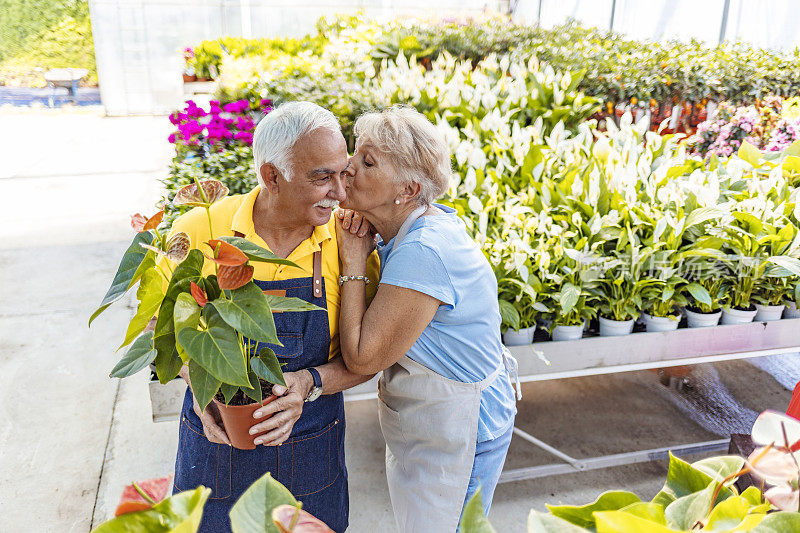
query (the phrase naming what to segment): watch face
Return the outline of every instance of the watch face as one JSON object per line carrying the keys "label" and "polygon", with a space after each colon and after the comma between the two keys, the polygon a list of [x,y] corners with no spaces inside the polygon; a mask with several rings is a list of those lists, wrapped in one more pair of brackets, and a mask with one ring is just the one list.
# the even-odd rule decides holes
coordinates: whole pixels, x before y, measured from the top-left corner
{"label": "watch face", "polygon": [[306,400],[304,401],[309,402],[316,400],[322,393],[322,388],[320,387],[314,387],[310,392]]}

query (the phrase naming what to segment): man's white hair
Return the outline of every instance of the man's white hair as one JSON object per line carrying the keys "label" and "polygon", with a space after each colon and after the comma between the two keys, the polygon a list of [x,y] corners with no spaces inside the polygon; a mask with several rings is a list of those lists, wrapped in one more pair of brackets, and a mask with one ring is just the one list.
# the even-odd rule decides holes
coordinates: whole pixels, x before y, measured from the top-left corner
{"label": "man's white hair", "polygon": [[292,161],[294,144],[304,135],[321,128],[337,133],[341,133],[341,126],[333,113],[312,102],[301,101],[285,103],[279,106],[267,114],[258,124],[255,130],[253,140],[253,153],[256,176],[259,184],[264,187],[260,170],[265,163],[272,163],[288,182],[292,179]]}

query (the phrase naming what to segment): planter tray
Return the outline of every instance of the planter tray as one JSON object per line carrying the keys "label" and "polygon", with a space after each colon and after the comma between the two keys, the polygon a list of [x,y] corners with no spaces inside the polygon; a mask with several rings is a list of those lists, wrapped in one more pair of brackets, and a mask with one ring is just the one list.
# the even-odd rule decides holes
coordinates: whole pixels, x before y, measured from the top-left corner
{"label": "planter tray", "polygon": [[156,379],[152,379],[149,383],[153,422],[163,422],[178,419],[180,414],[187,385],[185,381],[179,377],[163,385]]}
{"label": "planter tray", "polygon": [[665,332],[639,333],[616,337],[588,337],[573,341],[551,341],[535,342],[529,345],[508,347],[519,363],[520,381],[536,381],[602,374],[745,358],[800,351],[800,319],[784,319],[778,321],[719,326],[706,328],[688,328]]}

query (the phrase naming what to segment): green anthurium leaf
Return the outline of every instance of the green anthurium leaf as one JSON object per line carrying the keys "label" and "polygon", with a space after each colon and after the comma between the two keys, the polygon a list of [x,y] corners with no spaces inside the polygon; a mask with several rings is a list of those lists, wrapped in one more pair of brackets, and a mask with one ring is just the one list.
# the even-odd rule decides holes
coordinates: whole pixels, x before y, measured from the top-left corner
{"label": "green anthurium leaf", "polygon": [[156,314],[160,306],[164,295],[163,290],[163,285],[161,276],[156,270],[152,269],[144,272],[137,290],[137,298],[139,302],[136,313],[129,323],[124,341],[117,350],[129,344],[142,332],[150,321]]}
{"label": "green anthurium leaf", "polygon": [[[744,465],[745,461],[744,457],[729,455],[727,456],[717,456],[704,459],[692,463],[691,466],[695,469],[705,473],[718,481],[722,481],[729,476],[740,471]],[[736,480],[736,478],[732,478],[726,482],[726,486],[732,485]]]}
{"label": "green anthurium leaf", "polygon": [[233,397],[239,389],[237,386],[224,383],[222,383],[220,387],[220,391],[222,392],[226,404],[229,404]]}
{"label": "green anthurium leaf", "polygon": [[519,313],[515,307],[510,303],[504,300],[499,300],[499,306],[502,322],[502,324],[506,325],[515,330],[519,330],[520,317]]}
{"label": "green anthurium leaf", "polygon": [[786,277],[790,275],[796,276],[800,276],[800,260],[792,257],[782,256],[771,256],[766,260],[778,266],[787,271],[786,275],[780,277]]}
{"label": "green anthurium leaf", "polygon": [[736,528],[750,511],[750,503],[744,498],[740,496],[734,496],[716,505],[709,516],[706,527],[708,530],[721,531],[727,531]]}
{"label": "green anthurium leaf", "polygon": [[201,409],[205,409],[220,388],[221,382],[209,373],[194,360],[190,360],[188,364],[190,381],[191,381],[192,392]]}
{"label": "green anthurium leaf", "polygon": [[107,308],[113,303],[121,298],[143,274],[145,269],[139,268],[147,256],[152,260],[153,253],[142,247],[141,243],[149,245],[154,241],[154,234],[149,231],[136,234],[123,256],[111,285],[98,308],[90,317],[89,324]]}
{"label": "green anthurium leaf", "polygon": [[754,486],[750,486],[742,492],[740,496],[746,499],[751,506],[755,506],[762,505],[764,502],[763,496],[761,492],[758,488]]}
{"label": "green anthurium leaf", "polygon": [[126,353],[112,370],[109,377],[123,378],[134,374],[146,367],[156,358],[156,352],[153,346],[153,331],[147,331],[136,339]]}
{"label": "green anthurium leaf", "polygon": [[179,294],[190,291],[190,282],[198,283],[201,278],[204,259],[203,253],[196,249],[191,249],[186,259],[177,266],[172,276],[158,314],[155,330],[154,345],[158,353],[155,361],[157,374],[160,382],[164,384],[173,379],[178,373],[183,362],[177,353],[173,314],[175,302]]}
{"label": "green anthurium leaf", "polygon": [[747,141],[743,141],[741,146],[737,153],[740,158],[749,163],[754,167],[758,167],[762,154],[758,149]]}
{"label": "green anthurium leaf", "polygon": [[299,298],[291,297],[285,297],[268,294],[264,294],[265,297],[269,305],[270,309],[274,312],[278,311],[283,312],[316,311],[320,310],[324,311],[324,309]]}
{"label": "green anthurium leaf", "polygon": [[202,279],[199,285],[203,288],[206,293],[208,300],[212,301],[220,297],[221,292],[216,275],[211,275]]}
{"label": "green anthurium leaf", "polygon": [[279,505],[289,505],[296,506],[298,503],[289,490],[273,478],[270,473],[266,473],[248,488],[231,508],[229,515],[233,533],[280,533],[272,520],[272,510]]}
{"label": "green anthurium leaf", "polygon": [[712,305],[712,301],[710,295],[707,290],[702,286],[695,282],[693,282],[686,285],[686,289],[692,296],[696,301],[708,305]]}
{"label": "green anthurium leaf", "polygon": [[255,244],[241,237],[229,236],[224,236],[219,239],[233,245],[244,253],[250,261],[280,264],[301,268],[297,264],[289,260],[278,257],[270,251]]}
{"label": "green anthurium leaf", "polygon": [[653,498],[652,502],[666,507],[677,499],[703,490],[711,484],[714,479],[708,474],[695,468],[690,464],[676,457],[670,453],[670,458],[666,483],[660,492]]}
{"label": "green anthurium leaf", "polygon": [[[175,302],[173,310],[174,329],[176,334],[185,328],[197,329],[200,320],[201,312],[201,308],[194,299],[191,294],[183,292],[179,294]],[[176,342],[176,347],[178,354],[185,363],[188,357],[179,342]]]}
{"label": "green anthurium leaf", "polygon": [[204,308],[202,314],[208,326],[198,331],[190,328],[185,328],[178,333],[178,339],[188,356],[216,378],[223,382],[242,387],[246,387],[250,385],[245,357],[241,349],[236,331],[222,319],[212,303],[208,303]]}
{"label": "green anthurium leaf", "polygon": [[545,513],[533,510],[528,514],[527,525],[527,533],[585,533],[588,531],[561,518]]}
{"label": "green anthurium leaf", "polygon": [[567,315],[577,303],[581,292],[580,288],[573,284],[568,283],[563,286],[561,292],[559,302],[562,309],[561,310],[562,315]]}
{"label": "green anthurium leaf", "polygon": [[93,533],[124,533],[146,531],[150,533],[185,533],[196,532],[199,528],[205,503],[212,491],[208,488],[201,486],[193,490],[181,492],[159,502],[150,509],[124,514],[109,520],[93,530]]}
{"label": "green anthurium leaf", "polygon": [[250,386],[246,387],[241,387],[242,392],[252,399],[257,402],[261,402],[263,398],[261,387],[259,382],[258,377],[255,373],[251,371],[248,375],[250,382]]}
{"label": "green anthurium leaf", "polygon": [[271,309],[265,296],[260,288],[251,281],[239,288],[231,291],[226,291],[227,297],[214,300],[212,304],[226,322],[243,335],[253,340],[273,344],[279,344]]}
{"label": "green anthurium leaf", "polygon": [[664,513],[664,507],[658,504],[655,504],[651,502],[636,502],[620,509],[620,511],[628,513],[661,525],[666,525],[666,521]]}
{"label": "green anthurium leaf", "polygon": [[555,516],[557,516],[581,527],[588,528],[595,528],[595,522],[593,513],[600,511],[617,510],[640,501],[639,497],[631,492],[623,491],[607,491],[599,496],[594,502],[581,506],[573,506],[563,505],[561,506],[547,505],[548,510]]}
{"label": "green anthurium leaf", "polygon": [[665,517],[669,526],[680,530],[688,530],[692,529],[695,523],[706,518],[711,507],[714,493],[717,483],[713,483],[704,489],[685,496],[680,497],[668,505],[665,510]]}
{"label": "green anthurium leaf", "polygon": [[256,375],[262,379],[270,383],[286,386],[281,366],[274,351],[267,347],[263,347],[256,357],[252,357],[250,361],[251,366]]}
{"label": "green anthurium leaf", "polygon": [[486,515],[482,504],[480,487],[471,497],[465,506],[463,510],[458,528],[458,531],[464,533],[495,533],[495,529],[491,525]]}
{"label": "green anthurium leaf", "polygon": [[751,530],[751,533],[783,533],[800,531],[800,513],[783,511],[779,512],[767,514],[759,524]]}
{"label": "green anthurium leaf", "polygon": [[595,516],[597,533],[673,533],[676,531],[668,527],[633,514],[622,511],[599,511]]}

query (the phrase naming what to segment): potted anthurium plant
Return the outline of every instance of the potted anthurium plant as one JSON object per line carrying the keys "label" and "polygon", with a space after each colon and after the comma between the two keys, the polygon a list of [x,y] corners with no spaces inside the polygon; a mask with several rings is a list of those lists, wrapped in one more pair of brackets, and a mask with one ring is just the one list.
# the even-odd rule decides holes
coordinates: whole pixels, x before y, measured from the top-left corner
{"label": "potted anthurium plant", "polygon": [[[240,237],[224,236],[215,239],[209,210],[212,204],[227,196],[228,190],[219,180],[196,180],[178,191],[172,203],[187,205],[206,209],[212,238],[204,243],[190,243],[188,235],[181,232],[168,236],[167,229],[159,230],[163,210],[150,218],[134,215],[132,224],[137,233],[124,255],[112,284],[101,304],[90,319],[90,323],[138,282],[136,313],[129,323],[122,347],[131,346],[111,372],[111,376],[122,378],[132,375],[153,363],[160,383],[167,383],[178,375],[183,366],[187,365],[193,393],[202,410],[213,400],[220,411],[226,431],[234,447],[253,450],[255,437],[249,434],[253,410],[275,398],[271,394],[272,384],[285,385],[280,364],[274,352],[266,344],[279,345],[272,313],[276,309],[282,311],[305,311],[319,308],[300,299],[264,294],[253,281],[254,263],[261,262],[296,265]],[[215,274],[203,275],[205,259],[214,265]],[[147,327],[153,316],[157,316],[153,330]]]}
{"label": "potted anthurium plant", "polygon": [[735,223],[722,225],[721,232],[724,248],[728,253],[727,263],[731,273],[725,278],[725,304],[722,315],[722,324],[733,324],[750,322],[754,320],[759,310],[754,303],[758,295],[762,302],[779,302],[772,308],[764,308],[766,315],[762,319],[770,319],[774,315],[779,318],[783,308],[782,300],[786,290],[786,285],[776,279],[800,275],[800,260],[789,254],[795,230],[791,222],[784,220],[781,227],[765,221],[751,213],[740,211],[732,211]]}
{"label": "potted anthurium plant", "polygon": [[576,248],[556,247],[557,254],[550,263],[547,270],[541,273],[541,277],[546,286],[548,311],[546,315],[550,320],[549,330],[553,341],[576,340],[581,338],[587,322],[596,316],[596,306],[597,296],[592,290],[600,274],[598,266],[600,257],[586,244],[586,238],[581,238],[576,244]]}

